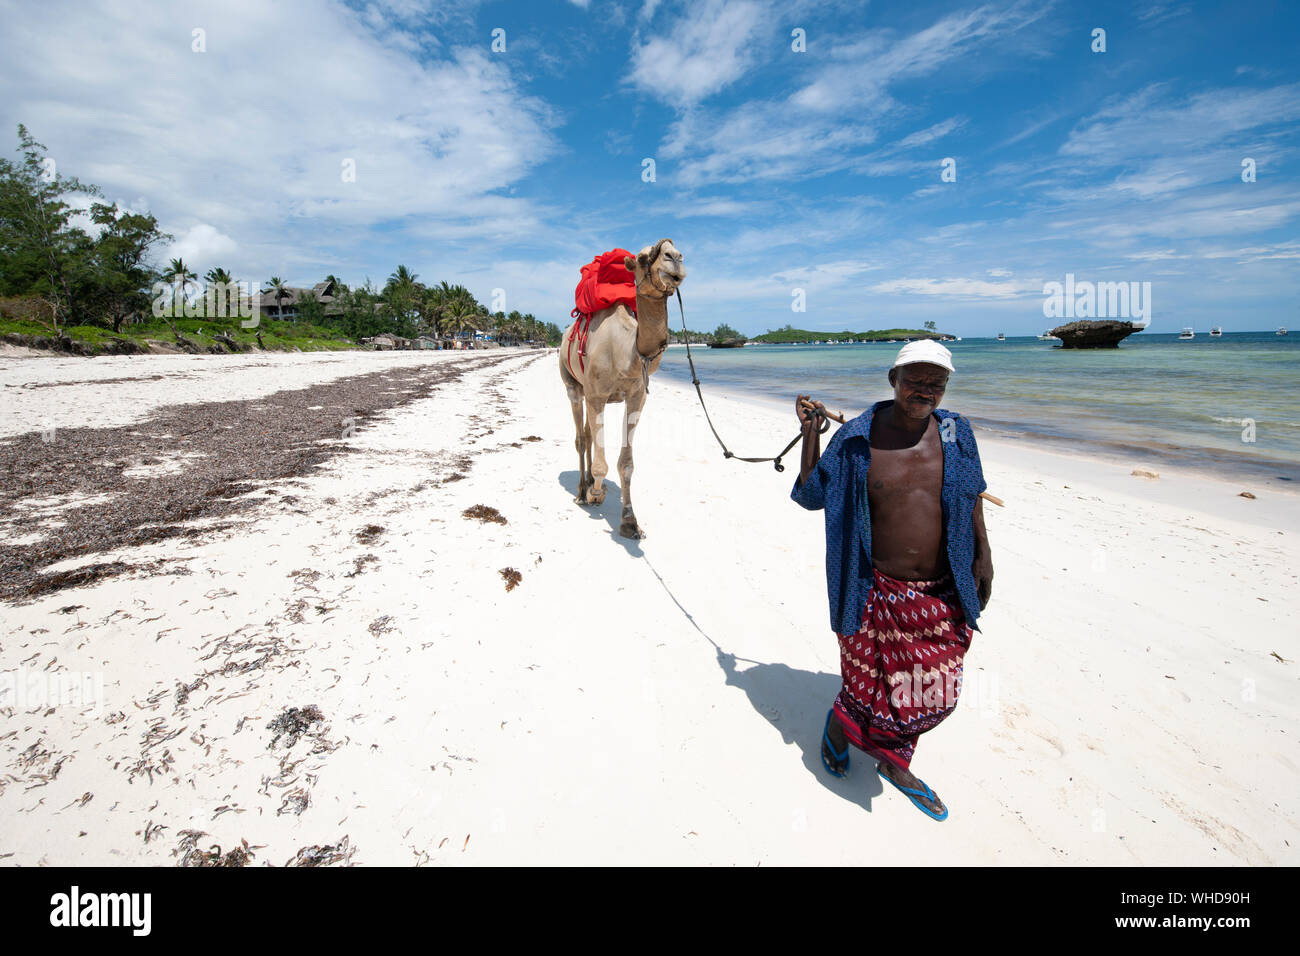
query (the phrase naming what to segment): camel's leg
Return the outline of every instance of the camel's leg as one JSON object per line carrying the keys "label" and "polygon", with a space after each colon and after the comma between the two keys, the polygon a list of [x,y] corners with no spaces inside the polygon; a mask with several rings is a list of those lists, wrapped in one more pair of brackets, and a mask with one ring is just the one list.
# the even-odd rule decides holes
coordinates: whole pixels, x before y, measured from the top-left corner
{"label": "camel's leg", "polygon": [[591,486],[588,490],[586,498],[588,504],[601,505],[605,498],[604,478],[608,471],[604,450],[605,435],[604,431],[605,401],[586,396],[587,427],[590,437],[589,449],[591,457]]}
{"label": "camel's leg", "polygon": [[584,420],[584,402],[581,391],[575,386],[569,386],[568,389],[575,426],[575,448],[578,454],[579,474],[578,490],[575,503],[584,504],[586,493],[591,483],[590,470],[588,462],[589,452],[589,431]]}
{"label": "camel's leg", "polygon": [[646,398],[645,390],[638,390],[637,394],[630,394],[626,401],[623,423],[622,444],[618,462],[622,494],[622,514],[619,532],[621,536],[636,539],[645,537],[644,531],[639,527],[633,509],[630,490],[633,467],[632,443],[634,431]]}
{"label": "camel's leg", "polygon": [[584,491],[583,504],[587,503],[585,493],[593,485],[592,466],[592,458],[593,436],[590,419],[586,419],[584,426],[584,447],[585,451],[584,468]]}
{"label": "camel's leg", "polygon": [[560,356],[560,372],[571,406],[575,427],[575,448],[578,454],[579,474],[578,490],[575,503],[584,504],[587,491],[591,484],[590,453],[590,430],[584,420],[584,400],[582,386],[565,366],[563,354]]}

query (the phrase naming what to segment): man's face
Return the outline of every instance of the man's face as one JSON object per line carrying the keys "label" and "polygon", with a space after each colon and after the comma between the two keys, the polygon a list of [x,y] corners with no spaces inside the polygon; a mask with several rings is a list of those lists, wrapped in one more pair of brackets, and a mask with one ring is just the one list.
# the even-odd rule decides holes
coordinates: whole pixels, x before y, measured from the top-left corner
{"label": "man's face", "polygon": [[936,409],[944,394],[950,373],[943,367],[928,363],[912,363],[895,369],[894,396],[896,407],[908,418],[923,418],[929,415]]}

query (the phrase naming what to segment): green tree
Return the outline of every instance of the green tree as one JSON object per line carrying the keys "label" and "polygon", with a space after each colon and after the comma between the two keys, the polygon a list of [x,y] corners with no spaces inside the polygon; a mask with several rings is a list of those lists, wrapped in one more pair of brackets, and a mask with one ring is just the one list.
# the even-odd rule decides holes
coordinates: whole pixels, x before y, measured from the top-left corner
{"label": "green tree", "polygon": [[339,320],[345,334],[355,341],[376,335],[385,331],[383,319],[379,313],[378,295],[368,278],[364,285],[344,291],[339,298]]}
{"label": "green tree", "polygon": [[314,291],[309,290],[301,294],[296,307],[296,320],[312,326],[319,326],[323,324],[325,317],[325,308]]}
{"label": "green tree", "polygon": [[76,193],[99,196],[99,189],[58,173],[53,160],[46,156],[46,147],[31,136],[24,124],[18,124],[20,163],[0,158],[0,266],[0,295],[27,295],[40,297],[49,308],[49,326],[56,335],[65,324],[73,309],[73,285],[79,264],[78,257],[88,249],[85,233],[70,223],[75,211],[62,197]]}
{"label": "green tree", "polygon": [[158,273],[147,262],[153,246],[172,237],[159,230],[157,220],[148,213],[124,213],[115,205],[95,203],[91,208],[91,218],[100,231],[83,260],[77,285],[77,313],[84,313],[88,322],[107,321],[118,334],[125,319],[143,315],[148,311],[151,300],[151,287]]}

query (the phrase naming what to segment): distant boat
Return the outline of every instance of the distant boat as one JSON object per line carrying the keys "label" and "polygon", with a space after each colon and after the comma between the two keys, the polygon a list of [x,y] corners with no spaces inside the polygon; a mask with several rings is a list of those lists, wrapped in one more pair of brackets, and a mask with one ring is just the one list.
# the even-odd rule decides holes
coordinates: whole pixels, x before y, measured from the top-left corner
{"label": "distant boat", "polygon": [[997,335],[997,341],[1005,341],[1006,337],[1004,333],[999,332]]}
{"label": "distant boat", "polygon": [[1192,327],[1184,327],[1178,336],[1179,340],[1192,340],[1194,337],[1194,331]]}
{"label": "distant boat", "polygon": [[1284,336],[1288,334],[1286,327],[1280,327],[1276,334],[1280,336]]}
{"label": "distant boat", "polygon": [[1046,331],[1038,336],[1039,341],[1060,341],[1059,337],[1052,335],[1050,331]]}
{"label": "distant boat", "polygon": [[1209,335],[1212,337],[1218,337],[1223,335],[1223,331],[1221,327],[1215,326],[1210,330]]}

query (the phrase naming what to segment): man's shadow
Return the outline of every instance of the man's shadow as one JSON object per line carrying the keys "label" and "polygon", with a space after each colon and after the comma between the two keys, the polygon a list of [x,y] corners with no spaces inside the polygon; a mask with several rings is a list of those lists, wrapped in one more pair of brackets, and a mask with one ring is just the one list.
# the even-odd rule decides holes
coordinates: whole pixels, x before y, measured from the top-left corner
{"label": "man's shadow", "polygon": [[[621,525],[622,503],[621,487],[607,476],[604,480],[605,498],[600,506],[570,504],[575,508],[581,508],[591,520],[604,520],[608,526],[610,537],[619,544],[633,557],[644,557],[639,540],[626,538],[618,534]],[[577,495],[580,473],[570,470],[561,472],[558,477],[558,482],[567,493],[571,499]]]}
{"label": "man's shadow", "polygon": [[784,664],[755,662],[742,670],[737,667],[738,658],[717,648],[716,657],[728,685],[741,689],[747,696],[752,707],[782,735],[783,743],[799,747],[803,765],[821,785],[870,812],[872,799],[883,792],[883,785],[875,771],[876,760],[850,746],[850,771],[846,778],[836,778],[827,771],[821,759],[821,742],[826,714],[841,686],[841,678],[837,675],[799,670]]}
{"label": "man's shadow", "polygon": [[[850,772],[846,778],[836,778],[829,774],[821,760],[821,740],[827,712],[841,686],[840,675],[799,670],[784,664],[766,664],[737,657],[724,651],[699,625],[692,614],[681,604],[648,558],[642,558],[670,598],[695,629],[714,647],[717,663],[723,672],[726,684],[742,690],[757,713],[782,735],[783,743],[799,747],[803,765],[821,785],[870,812],[871,799],[883,792],[883,785],[875,771],[875,759],[850,747]],[[737,665],[738,661],[752,664],[742,670]]]}

